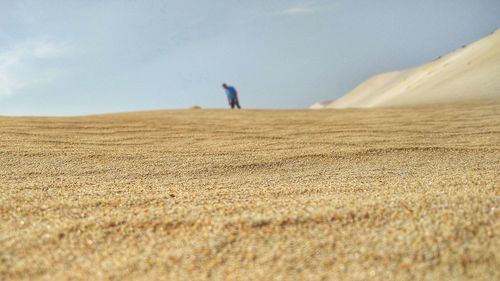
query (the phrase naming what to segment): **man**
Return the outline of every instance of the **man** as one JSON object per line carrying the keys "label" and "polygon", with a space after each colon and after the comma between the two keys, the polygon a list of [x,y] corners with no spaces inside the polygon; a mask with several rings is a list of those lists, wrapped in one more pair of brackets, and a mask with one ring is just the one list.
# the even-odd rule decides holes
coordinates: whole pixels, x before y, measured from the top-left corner
{"label": "man", "polygon": [[239,109],[241,109],[241,108],[239,104],[238,96],[237,92],[235,88],[231,86],[229,86],[225,83],[222,85],[224,89],[225,89],[229,104],[232,110],[233,108],[234,110],[235,106]]}

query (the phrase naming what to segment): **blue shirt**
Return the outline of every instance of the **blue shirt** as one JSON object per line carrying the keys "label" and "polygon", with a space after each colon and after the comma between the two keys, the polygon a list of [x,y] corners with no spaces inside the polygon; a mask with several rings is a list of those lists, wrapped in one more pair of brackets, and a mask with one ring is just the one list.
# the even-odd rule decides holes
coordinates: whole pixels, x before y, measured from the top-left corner
{"label": "blue shirt", "polygon": [[237,99],[237,93],[235,88],[231,86],[229,86],[225,89],[226,93],[226,94],[229,100],[233,100]]}

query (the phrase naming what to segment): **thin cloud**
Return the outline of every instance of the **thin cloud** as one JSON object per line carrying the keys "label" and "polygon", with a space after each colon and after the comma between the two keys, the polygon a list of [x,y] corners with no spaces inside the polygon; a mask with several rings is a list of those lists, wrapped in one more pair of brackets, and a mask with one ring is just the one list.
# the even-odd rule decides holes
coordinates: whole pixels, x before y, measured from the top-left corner
{"label": "thin cloud", "polygon": [[309,2],[299,3],[293,6],[287,8],[277,13],[280,15],[292,15],[311,14],[316,12],[320,10],[320,5],[315,2],[311,1],[307,1]]}
{"label": "thin cloud", "polygon": [[0,53],[0,96],[8,96],[14,94],[17,90],[40,83],[51,81],[53,77],[53,69],[43,69],[43,61],[58,58],[66,54],[69,49],[63,44],[58,44],[42,41],[28,41],[16,45]]}

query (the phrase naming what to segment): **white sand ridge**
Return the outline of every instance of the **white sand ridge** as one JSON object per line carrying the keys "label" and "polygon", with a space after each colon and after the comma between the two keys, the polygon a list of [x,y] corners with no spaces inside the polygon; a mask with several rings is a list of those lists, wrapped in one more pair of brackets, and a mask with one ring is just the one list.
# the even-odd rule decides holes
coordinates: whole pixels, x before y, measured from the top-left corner
{"label": "white sand ridge", "polygon": [[500,99],[500,29],[485,38],[431,62],[412,69],[381,74],[369,79],[344,96],[332,102],[315,104],[312,108],[362,108],[396,106],[404,106],[456,102],[469,100]]}

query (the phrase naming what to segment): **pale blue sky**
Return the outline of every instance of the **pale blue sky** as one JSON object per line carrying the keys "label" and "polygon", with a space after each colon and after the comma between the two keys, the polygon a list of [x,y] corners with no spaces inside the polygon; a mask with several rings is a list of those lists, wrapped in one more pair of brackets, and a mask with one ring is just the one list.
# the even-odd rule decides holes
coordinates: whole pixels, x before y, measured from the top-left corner
{"label": "pale blue sky", "polygon": [[317,101],[339,97],[367,78],[377,73],[406,68],[429,61],[485,36],[500,27],[500,0],[340,0],[336,1],[282,0],[178,0],[150,1],[129,0],[109,1],[45,0],[41,1],[0,0],[0,115],[71,115],[156,109],[185,108],[195,105],[213,108],[227,108],[221,82],[227,82],[239,89],[242,106],[246,108],[305,108]]}

